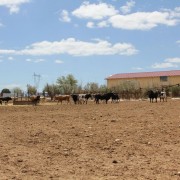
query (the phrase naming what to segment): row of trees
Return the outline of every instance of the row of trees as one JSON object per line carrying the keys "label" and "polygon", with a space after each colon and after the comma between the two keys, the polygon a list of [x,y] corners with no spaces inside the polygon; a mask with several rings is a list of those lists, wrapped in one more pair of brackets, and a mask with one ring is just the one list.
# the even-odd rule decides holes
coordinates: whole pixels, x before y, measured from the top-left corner
{"label": "row of trees", "polygon": [[46,84],[43,90],[44,93],[47,92],[49,96],[53,97],[54,95],[59,94],[63,94],[80,93],[91,93],[102,92],[106,92],[108,91],[108,87],[107,89],[106,85],[100,85],[99,87],[98,83],[92,82],[93,83],[88,83],[83,87],[82,85],[78,84],[78,80],[71,74],[68,74],[70,75],[60,77],[57,79],[56,84]]}
{"label": "row of trees", "polygon": [[[52,84],[47,83],[44,87],[42,91],[43,94],[45,95],[47,92],[48,96],[50,96],[52,97],[57,94],[67,94],[76,93],[97,92],[107,92],[107,88],[106,85],[100,85],[99,87],[98,83],[93,82],[91,83],[87,83],[83,88],[83,86],[78,84],[78,80],[71,74],[70,74],[66,76],[62,76],[58,78],[57,77],[56,83]],[[26,93],[20,88],[18,87],[14,88],[10,91],[9,89],[4,89],[1,91],[1,95],[4,93],[10,93],[18,95],[23,94],[31,95],[38,94],[37,88],[35,86],[28,84],[27,87]]]}
{"label": "row of trees", "polygon": [[[150,89],[144,89],[140,88],[138,84],[136,82],[130,81],[125,81],[117,86],[113,87],[109,89],[106,85],[98,85],[100,84],[94,82],[88,83],[83,87],[81,87],[83,86],[78,84],[78,80],[71,74],[65,76],[58,77],[55,84],[51,84],[47,83],[44,87],[42,92],[45,97],[46,93],[48,96],[52,97],[57,94],[61,94],[82,93],[100,93],[115,92],[120,94],[122,99],[123,98],[127,99],[134,98],[142,98],[147,96],[147,91]],[[167,92],[167,93],[171,92],[171,95],[176,97],[180,95],[180,87],[176,86],[168,88],[166,88]],[[36,87],[31,85],[27,85],[27,91],[26,95],[30,96],[38,93]],[[25,93],[20,88],[16,87],[17,88],[12,89],[11,93],[16,94],[16,96],[24,94],[23,95],[24,97]],[[0,94],[5,93],[9,93],[9,89],[3,89]]]}

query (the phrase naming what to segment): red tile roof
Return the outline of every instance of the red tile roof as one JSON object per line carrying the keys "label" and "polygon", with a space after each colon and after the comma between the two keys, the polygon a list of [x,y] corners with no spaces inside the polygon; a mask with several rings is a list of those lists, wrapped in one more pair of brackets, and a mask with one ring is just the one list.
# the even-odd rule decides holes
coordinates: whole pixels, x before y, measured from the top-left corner
{"label": "red tile roof", "polygon": [[170,71],[165,71],[149,72],[145,72],[131,73],[127,73],[115,74],[110,76],[106,78],[107,80],[111,79],[132,78],[137,78],[152,77],[168,76],[180,76],[180,70],[172,70]]}

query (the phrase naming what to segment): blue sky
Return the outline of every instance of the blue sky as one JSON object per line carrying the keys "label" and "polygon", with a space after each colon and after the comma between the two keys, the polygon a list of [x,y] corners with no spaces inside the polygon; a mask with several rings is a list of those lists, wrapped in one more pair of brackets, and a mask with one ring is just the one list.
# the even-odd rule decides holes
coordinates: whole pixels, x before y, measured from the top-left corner
{"label": "blue sky", "polygon": [[39,86],[40,91],[46,83],[56,83],[57,78],[71,74],[78,80],[79,84],[85,85],[90,82],[95,82],[99,84],[106,84],[105,78],[113,74],[121,73],[154,71],[173,70],[180,69],[180,0],[127,0],[93,0],[89,1],[77,0],[55,0],[51,1],[47,0],[0,0],[0,89],[19,87],[25,90],[28,83],[34,86],[34,73],[41,76]]}

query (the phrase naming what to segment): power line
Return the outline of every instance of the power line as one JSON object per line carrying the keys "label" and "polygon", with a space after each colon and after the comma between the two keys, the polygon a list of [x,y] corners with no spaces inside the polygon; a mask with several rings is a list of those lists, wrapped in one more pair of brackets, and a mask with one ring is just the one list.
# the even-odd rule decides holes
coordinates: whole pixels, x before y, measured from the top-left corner
{"label": "power line", "polygon": [[34,80],[34,85],[36,88],[38,90],[40,82],[41,76],[41,75],[35,73],[33,74]]}

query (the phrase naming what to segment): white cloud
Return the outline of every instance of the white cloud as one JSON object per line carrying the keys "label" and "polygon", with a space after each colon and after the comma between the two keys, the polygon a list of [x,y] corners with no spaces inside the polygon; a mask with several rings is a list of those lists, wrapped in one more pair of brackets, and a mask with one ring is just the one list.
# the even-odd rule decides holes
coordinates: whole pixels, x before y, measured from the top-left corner
{"label": "white cloud", "polygon": [[97,26],[101,28],[106,27],[108,27],[110,25],[106,22],[108,21],[102,21],[98,23]]}
{"label": "white cloud", "polygon": [[159,69],[164,68],[177,67],[179,67],[177,65],[172,63],[166,62],[162,63],[156,63],[152,65],[152,68],[158,69],[157,68]]}
{"label": "white cloud", "polygon": [[88,22],[86,26],[89,28],[94,28],[95,27],[94,22]]}
{"label": "white cloud", "polygon": [[31,1],[29,0],[0,0],[0,6],[4,6],[8,8],[10,13],[10,14],[17,13],[18,13],[20,9],[20,5],[25,3],[29,3]]}
{"label": "white cloud", "polygon": [[65,22],[70,22],[71,20],[71,18],[69,16],[69,12],[65,10],[63,10],[60,15],[60,16],[59,20]]}
{"label": "white cloud", "polygon": [[16,51],[14,50],[4,50],[0,49],[0,54],[16,54]]}
{"label": "white cloud", "polygon": [[159,25],[161,25],[174,26],[178,24],[180,19],[177,18],[175,13],[173,16],[171,13],[167,12],[161,12],[155,11],[153,12],[139,12],[131,14],[125,15],[116,15],[109,18],[109,23],[111,23],[114,28],[116,28],[132,30],[136,29],[137,30],[149,30]]}
{"label": "white cloud", "polygon": [[12,61],[13,59],[14,61],[14,58],[10,56],[9,58],[8,56],[8,60]]}
{"label": "white cloud", "polygon": [[29,59],[26,59],[27,62],[31,62],[33,60]]}
{"label": "white cloud", "polygon": [[174,63],[180,63],[180,58],[176,57],[177,58],[169,58],[165,60],[165,62]]}
{"label": "white cloud", "polygon": [[46,60],[42,59],[28,59],[30,58],[26,59],[27,62],[31,62],[36,63],[44,62]]}
{"label": "white cloud", "polygon": [[120,10],[125,14],[129,13],[131,10],[133,6],[134,8],[135,3],[136,2],[132,0],[127,2],[126,1],[126,5],[121,7]]}
{"label": "white cloud", "polygon": [[55,63],[60,64],[65,63],[61,60],[55,60]]}
{"label": "white cloud", "polygon": [[[100,2],[99,4],[84,2],[79,8],[72,11],[72,15],[76,16],[77,18],[81,18],[95,20],[100,22],[95,23],[91,21],[87,23],[87,27],[91,28],[94,27],[101,27],[99,28],[111,26],[115,28],[131,30],[149,30],[156,27],[160,25],[173,26],[174,26],[180,23],[180,7],[177,7],[173,10],[168,9],[164,9],[160,11],[146,12],[137,12],[129,14],[125,14],[130,12],[132,8],[135,4],[135,0],[131,0],[126,3],[126,5],[121,7],[121,10],[125,15],[120,14],[118,10],[112,5]],[[96,26],[94,25],[97,24]]]}
{"label": "white cloud", "polygon": [[131,69],[138,70],[143,70],[143,68],[139,67],[134,67]]}
{"label": "white cloud", "polygon": [[174,67],[178,67],[180,62],[180,58],[176,57],[177,58],[168,58],[163,61],[165,62],[160,63],[156,63],[152,65],[152,68],[167,68]]}
{"label": "white cloud", "polygon": [[180,7],[176,7],[175,10],[176,11],[180,12]]}
{"label": "white cloud", "polygon": [[42,59],[37,59],[33,61],[36,63],[44,62],[46,60]]}
{"label": "white cloud", "polygon": [[88,2],[84,2],[80,7],[72,12],[73,15],[79,18],[84,18],[88,19],[88,18],[96,20],[100,20],[104,18],[112,16],[118,13],[118,11],[111,5],[104,3],[95,4],[91,4]]}
{"label": "white cloud", "polygon": [[179,40],[177,41],[175,42],[179,44],[180,44],[180,40]]}
{"label": "white cloud", "polygon": [[109,42],[104,40],[100,40],[97,42],[90,42],[80,41],[73,38],[68,38],[70,39],[64,39],[60,41],[56,41],[52,42],[46,41],[39,42],[32,44],[24,49],[20,50],[0,50],[0,54],[4,54],[25,55],[30,55],[34,56],[39,55],[47,55],[64,54],[68,54],[74,56],[82,56],[103,55],[116,55],[114,54],[121,55],[133,55],[138,53],[138,51],[132,44],[126,43],[120,43],[112,44]]}

